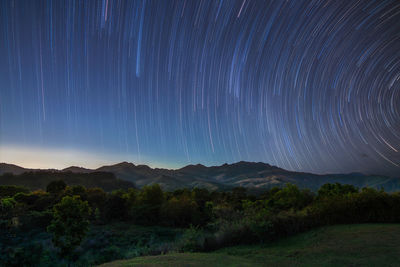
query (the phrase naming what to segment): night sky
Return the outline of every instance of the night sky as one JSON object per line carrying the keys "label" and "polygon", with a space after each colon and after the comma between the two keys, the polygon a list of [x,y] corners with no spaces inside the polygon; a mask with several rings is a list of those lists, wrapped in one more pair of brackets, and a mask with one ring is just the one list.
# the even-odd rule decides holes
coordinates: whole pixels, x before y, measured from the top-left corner
{"label": "night sky", "polygon": [[160,167],[176,168],[188,164],[218,165],[242,160],[266,162],[286,169],[319,173],[358,172],[400,175],[400,4],[399,0],[379,1],[246,0],[128,1],[117,0],[75,1],[0,0],[0,161],[31,167],[51,167],[58,168],[74,165],[92,167],[124,161]]}

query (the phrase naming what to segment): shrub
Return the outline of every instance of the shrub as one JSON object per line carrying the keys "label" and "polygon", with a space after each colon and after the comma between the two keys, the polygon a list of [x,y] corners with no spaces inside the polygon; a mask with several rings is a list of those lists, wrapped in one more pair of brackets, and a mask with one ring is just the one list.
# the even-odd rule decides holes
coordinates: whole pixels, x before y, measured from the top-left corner
{"label": "shrub", "polygon": [[36,211],[32,210],[34,211],[29,211],[24,215],[20,217],[21,221],[22,229],[28,230],[37,228],[42,229],[46,229],[46,228],[50,223],[53,217],[53,214],[51,210],[40,211]]}
{"label": "shrub", "polygon": [[21,186],[9,185],[0,185],[0,198],[11,197],[18,193],[27,193],[30,191],[26,188]]}
{"label": "shrub", "polygon": [[14,216],[16,212],[15,207],[17,203],[13,198],[2,198],[4,199],[0,199],[0,219],[5,220],[9,220]]}
{"label": "shrub", "polygon": [[177,247],[178,251],[184,252],[188,252],[201,251],[204,247],[204,243],[205,239],[204,232],[197,227],[191,226],[182,234],[182,235],[180,239],[179,239],[177,243]]}
{"label": "shrub", "polygon": [[99,255],[96,261],[96,264],[99,264],[112,261],[123,258],[123,255],[121,251],[117,246],[113,245],[112,245],[101,250]]}
{"label": "shrub", "polygon": [[40,261],[41,254],[43,249],[42,245],[39,243],[32,243],[28,244],[23,244],[18,246],[2,248],[2,252],[0,256],[0,262],[6,266],[37,266]]}

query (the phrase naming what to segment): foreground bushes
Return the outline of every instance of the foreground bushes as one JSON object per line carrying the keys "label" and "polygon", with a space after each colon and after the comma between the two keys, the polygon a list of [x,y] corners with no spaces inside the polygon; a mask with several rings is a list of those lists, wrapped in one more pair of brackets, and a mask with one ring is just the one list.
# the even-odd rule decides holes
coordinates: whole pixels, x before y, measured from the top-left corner
{"label": "foreground bushes", "polygon": [[[194,248],[204,251],[208,251],[228,246],[241,244],[262,243],[298,233],[320,226],[336,224],[371,223],[400,223],[400,193],[389,194],[385,192],[369,188],[364,188],[360,191],[352,186],[336,184],[326,184],[314,197],[307,191],[302,192],[292,185],[288,185],[284,188],[279,190],[273,189],[274,194],[263,194],[269,197],[255,200],[244,200],[240,209],[233,209],[228,205],[214,207],[215,221],[207,226],[210,228],[198,229],[196,234],[191,228],[191,236],[195,236],[195,239],[189,239],[188,244],[181,246],[184,251],[188,246],[190,251]],[[193,245],[193,240],[197,240],[197,244]],[[292,205],[286,203],[294,203]]]}
{"label": "foreground bushes", "polygon": [[[79,237],[79,242],[74,242],[73,247],[77,246],[76,253],[83,253],[82,245],[93,254],[90,259],[78,255],[74,259],[89,265],[125,257],[133,257],[138,255],[164,253],[168,251],[208,251],[231,245],[258,243],[264,243],[316,227],[332,224],[365,223],[393,223],[400,222],[400,193],[388,193],[369,188],[358,189],[351,185],[327,184],[314,193],[289,184],[281,188],[272,188],[259,195],[248,195],[245,188],[236,188],[229,192],[210,192],[205,189],[182,189],[171,192],[164,192],[159,185],[146,186],[140,190],[132,188],[125,190],[118,190],[108,193],[99,188],[86,188],[82,186],[68,186],[61,181],[55,181],[47,186],[47,191],[29,191],[19,187],[0,187],[3,196],[0,200],[0,230],[4,233],[0,243],[3,249],[10,251],[7,262],[12,266],[14,261],[23,260],[31,254],[27,250],[29,246],[40,254],[39,261],[55,262],[58,256],[54,256],[56,240],[51,244],[51,236],[47,235],[43,242],[21,246],[12,237],[23,231],[35,230],[44,233],[52,220],[57,222],[57,213],[63,202],[76,202],[87,211],[82,218],[85,229],[89,222],[92,226],[101,225],[105,226],[121,222],[133,225],[154,226],[165,226],[186,229],[176,243],[166,242],[154,244],[152,235],[139,242],[132,242],[132,237],[124,239],[124,242],[108,243],[109,238],[89,241],[84,238],[85,230]],[[124,236],[126,230],[115,230]],[[54,227],[49,227],[50,232],[55,233]],[[65,236],[63,240],[75,237]],[[66,246],[64,252],[72,248]],[[66,220],[59,220],[60,224]],[[84,244],[79,245],[82,239]],[[171,241],[176,238],[169,237]]]}

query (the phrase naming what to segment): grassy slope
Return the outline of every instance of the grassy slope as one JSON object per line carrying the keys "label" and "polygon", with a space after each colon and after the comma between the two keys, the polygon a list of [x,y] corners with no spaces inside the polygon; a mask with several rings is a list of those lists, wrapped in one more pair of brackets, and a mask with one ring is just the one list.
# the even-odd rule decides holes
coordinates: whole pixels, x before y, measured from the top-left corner
{"label": "grassy slope", "polygon": [[101,265],[105,267],[114,266],[400,266],[400,224],[365,224],[363,225],[341,225],[325,227],[301,234],[262,246],[248,246],[227,248],[211,253],[177,253],[158,256],[140,257],[129,260],[117,261]]}

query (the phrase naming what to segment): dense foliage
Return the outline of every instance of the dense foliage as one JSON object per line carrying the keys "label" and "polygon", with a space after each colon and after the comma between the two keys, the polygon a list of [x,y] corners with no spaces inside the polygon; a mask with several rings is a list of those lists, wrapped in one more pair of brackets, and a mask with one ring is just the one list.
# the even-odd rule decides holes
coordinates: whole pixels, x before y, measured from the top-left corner
{"label": "dense foliage", "polygon": [[[290,184],[280,188],[273,188],[258,195],[248,194],[245,188],[236,188],[229,192],[209,191],[205,189],[181,189],[165,193],[158,184],[146,186],[140,190],[133,188],[116,190],[109,193],[99,188],[88,188],[78,185],[68,186],[62,181],[53,181],[47,185],[47,191],[32,191],[16,186],[0,186],[0,227],[1,233],[0,248],[10,253],[2,253],[0,260],[10,266],[44,265],[61,261],[74,252],[76,256],[74,260],[78,263],[95,264],[116,259],[146,254],[157,254],[173,250],[178,251],[206,251],[237,244],[262,243],[324,225],[348,223],[382,222],[386,223],[400,222],[400,193],[389,193],[369,188],[358,189],[351,185],[333,184],[325,184],[315,193]],[[169,243],[162,236],[162,231],[173,233],[169,230],[158,230],[156,235],[152,234],[138,241],[132,236],[127,234],[134,225],[150,227],[163,227],[187,229],[168,235]],[[112,236],[104,237],[104,229],[120,223],[127,226],[123,230],[113,230],[114,235],[121,231],[119,242],[111,243]],[[23,231],[35,232],[36,242],[15,242]],[[161,244],[154,240],[164,240]],[[132,254],[127,251],[137,251]]]}
{"label": "dense foliage", "polygon": [[[16,175],[11,173],[5,173],[0,176],[0,184],[3,185],[18,186],[17,190],[22,187],[27,187],[24,189],[36,190],[40,189],[45,190],[48,185],[52,182],[61,180],[70,185],[81,185],[88,188],[99,187],[108,192],[119,189],[127,189],[135,186],[132,182],[127,181],[116,178],[114,174],[109,172],[103,172],[95,171],[87,173],[75,173],[68,171],[50,171],[31,171]],[[0,190],[0,197],[2,197],[4,193]]]}
{"label": "dense foliage", "polygon": [[71,256],[75,248],[80,245],[88,230],[89,224],[88,218],[91,212],[87,201],[82,201],[79,196],[73,195],[75,196],[66,196],[62,198],[60,202],[53,207],[53,219],[47,229],[51,233],[53,233],[53,244],[59,248],[61,256]]}

